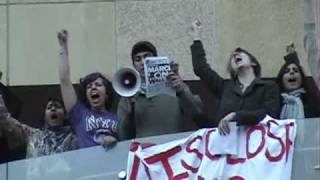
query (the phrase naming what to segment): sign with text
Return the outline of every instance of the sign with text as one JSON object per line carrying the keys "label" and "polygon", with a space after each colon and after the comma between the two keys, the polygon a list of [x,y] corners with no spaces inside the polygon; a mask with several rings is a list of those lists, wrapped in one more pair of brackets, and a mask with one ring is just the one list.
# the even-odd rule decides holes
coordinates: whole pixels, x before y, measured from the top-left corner
{"label": "sign with text", "polygon": [[161,94],[166,94],[170,95],[175,96],[175,89],[171,88],[167,81],[167,77],[170,71],[171,71],[170,60],[166,57],[148,57],[144,59],[145,80],[146,84],[146,97],[152,97]]}
{"label": "sign with text", "polygon": [[271,180],[290,180],[291,174],[294,141],[296,133],[296,125],[295,120],[276,120],[268,116],[256,126],[246,127],[239,127],[231,123],[230,127],[231,133],[226,136],[220,136],[218,132],[217,128],[205,129],[201,129],[195,132],[186,138],[159,145],[147,144],[143,144],[136,142],[132,143],[129,153],[127,171],[127,180],[137,180],[144,179],[148,180],[157,179],[166,179],[173,180],[177,179],[200,180],[254,180],[258,179]]}

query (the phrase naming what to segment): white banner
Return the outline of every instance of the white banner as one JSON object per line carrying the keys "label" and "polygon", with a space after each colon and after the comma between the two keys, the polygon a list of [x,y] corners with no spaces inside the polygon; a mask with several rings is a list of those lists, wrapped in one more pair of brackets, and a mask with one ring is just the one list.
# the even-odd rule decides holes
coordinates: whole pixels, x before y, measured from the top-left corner
{"label": "white banner", "polygon": [[296,133],[296,125],[295,120],[276,120],[268,116],[256,126],[246,127],[238,127],[234,124],[230,124],[231,132],[228,136],[220,136],[216,128],[198,130],[186,138],[159,145],[143,144],[136,142],[132,143],[129,154],[127,172],[127,180],[176,180],[180,179],[201,180],[254,180],[258,179],[271,180],[290,180],[291,174],[294,141]]}

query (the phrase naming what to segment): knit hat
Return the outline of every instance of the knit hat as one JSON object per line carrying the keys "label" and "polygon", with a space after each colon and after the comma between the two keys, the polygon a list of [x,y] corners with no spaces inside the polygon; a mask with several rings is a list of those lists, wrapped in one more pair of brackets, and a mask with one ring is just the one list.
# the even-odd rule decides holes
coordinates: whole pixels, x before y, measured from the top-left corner
{"label": "knit hat", "polygon": [[148,51],[146,52],[150,52],[154,55],[152,56],[157,56],[157,51],[155,46],[151,43],[147,41],[141,41],[137,43],[132,47],[131,57],[133,61],[133,59],[134,55],[138,53]]}

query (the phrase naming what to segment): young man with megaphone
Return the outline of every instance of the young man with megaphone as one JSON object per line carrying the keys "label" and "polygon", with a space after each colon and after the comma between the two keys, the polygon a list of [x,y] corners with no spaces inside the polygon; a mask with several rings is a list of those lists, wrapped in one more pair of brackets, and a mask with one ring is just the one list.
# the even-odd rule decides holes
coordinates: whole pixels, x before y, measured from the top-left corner
{"label": "young man with megaphone", "polygon": [[190,130],[191,120],[200,115],[202,111],[202,103],[199,96],[193,95],[188,86],[183,81],[178,72],[178,65],[174,63],[171,66],[171,71],[166,78],[169,84],[175,91],[175,96],[165,94],[161,94],[156,96],[147,98],[146,95],[146,86],[144,74],[144,59],[148,57],[153,57],[157,56],[157,51],[154,45],[146,41],[142,41],[135,44],[132,49],[131,56],[133,66],[140,76],[141,84],[137,93],[130,97],[121,97],[120,101],[119,101],[117,113],[119,121],[118,126],[118,133],[120,140],[122,140],[163,134],[180,132],[186,130]]}

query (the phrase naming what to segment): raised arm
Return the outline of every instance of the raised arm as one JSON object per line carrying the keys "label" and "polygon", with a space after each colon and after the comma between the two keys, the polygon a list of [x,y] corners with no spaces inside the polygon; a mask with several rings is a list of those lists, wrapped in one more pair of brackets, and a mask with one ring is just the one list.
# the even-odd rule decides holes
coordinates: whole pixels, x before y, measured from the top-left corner
{"label": "raised arm", "polygon": [[284,60],[287,62],[290,62],[300,64],[300,60],[299,60],[297,52],[296,52],[294,43],[291,42],[290,44],[286,46],[286,50],[287,54],[284,56]]}
{"label": "raised arm", "polygon": [[24,141],[25,140],[29,137],[36,131],[38,131],[38,130],[20,122],[11,116],[6,107],[3,100],[2,95],[0,95],[0,127],[3,131],[3,133],[9,134],[13,133],[17,135],[19,139]]}
{"label": "raised arm", "polygon": [[60,86],[63,100],[67,111],[70,112],[70,111],[75,104],[77,100],[77,96],[71,81],[70,76],[70,67],[68,51],[68,33],[66,30],[62,30],[62,31],[58,33],[58,39],[60,46],[61,49],[60,54],[60,58],[61,58],[59,66],[59,72]]}
{"label": "raised arm", "polygon": [[[320,95],[316,86],[315,81],[311,80],[308,80],[308,78],[306,76],[303,80],[301,87],[305,89],[307,94],[305,96],[305,100],[303,101],[304,105],[307,110],[305,113],[305,117],[319,117],[320,115],[320,106],[316,106],[313,104],[319,104],[320,102]],[[287,52],[286,56],[284,56],[285,61],[295,63],[301,66],[300,63],[298,55],[296,51],[294,43],[290,42],[289,45],[286,46],[286,52]],[[301,74],[303,73],[302,71]]]}
{"label": "raised arm", "polygon": [[205,83],[213,92],[216,96],[217,97],[221,97],[222,92],[224,85],[224,79],[215,72],[210,66],[207,62],[206,58],[206,54],[203,47],[202,42],[201,42],[199,37],[201,26],[201,22],[197,20],[192,23],[193,36],[194,40],[194,41],[192,45],[191,46],[192,64],[193,66],[194,72],[201,80],[205,82]]}

